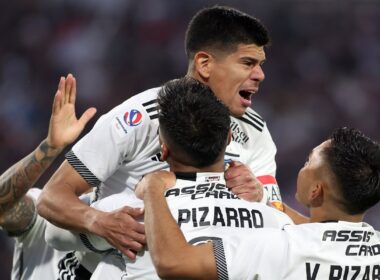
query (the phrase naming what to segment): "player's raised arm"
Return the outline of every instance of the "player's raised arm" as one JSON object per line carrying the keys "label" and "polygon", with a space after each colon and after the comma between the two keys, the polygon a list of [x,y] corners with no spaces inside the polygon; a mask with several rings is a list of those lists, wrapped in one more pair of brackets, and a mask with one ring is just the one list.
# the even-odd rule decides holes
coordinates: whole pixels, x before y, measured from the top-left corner
{"label": "player's raised arm", "polygon": [[[83,205],[76,196],[91,188],[79,175],[75,176],[76,174],[69,164],[65,161],[49,181],[46,186],[47,189],[41,193],[37,206],[39,214],[44,217],[48,218],[58,211],[61,212],[58,216],[58,225],[61,220],[63,224],[67,223],[69,224],[75,222],[75,215],[71,217],[64,214],[66,213],[59,210],[67,200],[71,199],[78,200],[79,205]],[[83,127],[81,121],[76,118],[75,110],[74,106],[76,98],[76,79],[71,75],[70,75],[60,84],[59,91],[62,92],[62,97],[54,105],[52,119],[50,122],[51,131],[55,133],[49,138],[58,140],[61,139],[59,133],[61,132],[57,129],[53,129],[55,124],[61,122],[69,126],[72,125],[77,125],[68,132],[79,135],[79,128]],[[66,115],[57,115],[58,109],[64,106],[65,108]],[[59,183],[59,189],[55,194],[54,185],[56,181],[64,183],[61,186]],[[69,209],[75,213],[76,209]],[[69,188],[71,192],[66,192]],[[81,119],[85,116],[85,112]],[[73,192],[71,196],[69,194]]]}
{"label": "player's raised arm", "polygon": [[[90,189],[91,185],[65,160],[46,185],[38,200],[37,207],[39,214],[54,224],[61,227],[82,232],[88,232],[96,234],[106,239],[111,244],[131,258],[135,258],[135,252],[140,250],[145,242],[144,227],[134,220],[141,213],[136,213],[131,209],[126,207],[111,213],[106,213],[90,207],[79,200],[78,196]],[[70,74],[61,89],[65,91],[64,98],[53,108],[58,108],[58,106],[63,106],[72,113],[61,119],[56,116],[51,122],[52,127],[57,122],[61,121],[72,127],[71,134],[80,133],[79,128],[83,126],[91,111],[86,111],[79,120],[76,118],[74,105],[76,94],[76,81]],[[54,139],[62,139],[59,136],[59,130],[52,130],[56,133]]]}
{"label": "player's raised arm", "polygon": [[33,152],[9,168],[0,178],[0,226],[12,234],[16,234],[27,230],[36,213],[33,200],[25,195],[27,191],[31,188],[50,165],[66,146],[76,140],[79,135],[88,121],[96,112],[95,108],[88,109],[78,121],[74,122],[75,114],[75,91],[73,91],[75,84],[75,79],[70,73],[67,78],[61,77],[54,99],[50,121],[48,135]]}
{"label": "player's raised arm", "polygon": [[217,279],[217,275],[212,243],[198,246],[193,246],[188,244],[183,234],[171,214],[164,196],[165,189],[172,184],[174,174],[162,171],[144,177],[137,187],[136,193],[140,198],[144,200],[145,208],[145,216],[144,220],[146,231],[147,241],[154,265],[159,276],[164,279]]}

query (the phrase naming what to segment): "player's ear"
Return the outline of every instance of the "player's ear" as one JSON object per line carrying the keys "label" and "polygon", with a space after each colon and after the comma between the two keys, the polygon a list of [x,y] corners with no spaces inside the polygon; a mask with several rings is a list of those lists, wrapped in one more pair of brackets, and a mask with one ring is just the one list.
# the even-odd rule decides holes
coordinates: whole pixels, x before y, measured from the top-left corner
{"label": "player's ear", "polygon": [[167,145],[165,143],[161,143],[161,159],[164,161],[166,161],[167,157],[168,159],[169,151]]}
{"label": "player's ear", "polygon": [[310,189],[309,191],[308,198],[312,207],[317,207],[321,206],[323,202],[324,188],[324,182],[322,181],[317,181]]}
{"label": "player's ear", "polygon": [[213,60],[213,59],[212,55],[208,53],[203,51],[198,51],[194,56],[194,66],[195,70],[202,78],[207,80],[210,76],[211,68]]}

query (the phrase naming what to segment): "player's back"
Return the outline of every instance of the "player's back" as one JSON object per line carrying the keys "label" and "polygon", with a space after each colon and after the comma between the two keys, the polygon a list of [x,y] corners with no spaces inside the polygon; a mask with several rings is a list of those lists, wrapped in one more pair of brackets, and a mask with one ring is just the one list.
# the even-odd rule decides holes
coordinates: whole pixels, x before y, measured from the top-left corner
{"label": "player's back", "polygon": [[314,223],[290,227],[285,230],[289,240],[289,255],[291,256],[288,260],[288,272],[284,275],[284,279],[296,279],[291,275],[303,275],[304,279],[380,279],[380,240],[378,235],[372,227],[365,223],[352,223],[340,221],[333,221],[322,223]]}
{"label": "player's back", "polygon": [[[183,232],[187,241],[192,244],[197,244],[211,240],[228,239],[228,242],[235,242],[239,240],[239,235],[244,233],[249,234],[256,230],[265,227],[281,228],[286,224],[291,224],[292,222],[288,216],[277,210],[260,203],[249,202],[238,198],[227,189],[224,178],[224,173],[176,173],[177,180],[175,186],[166,191],[166,197],[171,213]],[[159,279],[154,269],[148,249],[139,253],[135,261],[131,261],[126,258],[126,269],[122,279]]]}
{"label": "player's back", "polygon": [[286,225],[283,230],[273,229],[265,229],[250,235],[244,235],[238,244],[224,242],[223,249],[226,255],[224,263],[217,264],[219,269],[224,269],[224,273],[228,273],[229,279],[264,279],[289,280],[300,279],[321,280],[330,279],[334,280],[343,279],[380,279],[380,239],[378,233],[369,225],[365,223],[353,223],[338,221],[319,222],[300,225]]}

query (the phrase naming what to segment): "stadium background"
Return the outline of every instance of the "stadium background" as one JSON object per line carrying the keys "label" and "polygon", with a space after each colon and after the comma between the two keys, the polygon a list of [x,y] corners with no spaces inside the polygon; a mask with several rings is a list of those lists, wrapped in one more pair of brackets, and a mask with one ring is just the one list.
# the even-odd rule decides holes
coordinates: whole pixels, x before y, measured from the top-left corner
{"label": "stadium background", "polygon": [[[72,71],[77,76],[79,93],[77,110],[80,115],[87,106],[96,106],[98,110],[97,117],[134,94],[185,74],[187,63],[183,46],[185,28],[192,15],[200,8],[216,4],[231,5],[261,19],[271,32],[272,46],[267,49],[267,61],[264,66],[266,79],[253,101],[253,106],[266,120],[277,146],[278,179],[284,201],[299,210],[305,212],[294,200],[295,181],[298,169],[302,166],[310,149],[327,137],[333,128],[344,126],[356,127],[375,139],[380,140],[380,78],[380,2],[365,0],[319,0],[235,1],[121,0],[33,0],[7,1],[0,11],[0,172],[4,172],[8,167],[31,151],[46,135],[52,100],[60,76]],[[12,243],[0,232],[0,280],[8,280],[11,265]],[[366,215],[366,220],[380,229],[380,204]],[[41,179],[39,185],[43,185],[58,163],[52,167],[50,173]]]}

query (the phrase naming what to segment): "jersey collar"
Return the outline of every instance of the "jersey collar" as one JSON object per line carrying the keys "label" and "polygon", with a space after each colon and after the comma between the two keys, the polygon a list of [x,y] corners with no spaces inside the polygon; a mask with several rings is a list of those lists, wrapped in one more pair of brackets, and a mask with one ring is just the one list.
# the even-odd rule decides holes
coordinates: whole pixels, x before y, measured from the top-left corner
{"label": "jersey collar", "polygon": [[224,179],[224,173],[222,172],[197,172],[199,173],[191,172],[175,172],[176,178],[180,180],[185,180],[203,182],[223,181]]}

